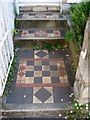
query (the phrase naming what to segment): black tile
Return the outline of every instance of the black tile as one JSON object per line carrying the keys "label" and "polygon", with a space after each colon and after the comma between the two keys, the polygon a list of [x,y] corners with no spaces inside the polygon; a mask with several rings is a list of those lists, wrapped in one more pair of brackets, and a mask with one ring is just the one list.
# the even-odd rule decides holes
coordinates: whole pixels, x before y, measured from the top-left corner
{"label": "black tile", "polygon": [[42,61],[42,65],[49,65],[49,61]]}
{"label": "black tile", "polygon": [[34,16],[36,14],[34,13],[29,13],[30,16]]}
{"label": "black tile", "polygon": [[34,71],[26,71],[26,77],[34,77]]}
{"label": "black tile", "polygon": [[53,14],[51,13],[46,13],[46,15],[51,16]]}
{"label": "black tile", "polygon": [[59,16],[58,14],[59,18],[63,18],[63,15],[60,14]]}
{"label": "black tile", "polygon": [[29,66],[30,65],[34,65],[34,61],[27,61],[27,65]]}
{"label": "black tile", "polygon": [[26,104],[24,103],[28,104],[33,103],[33,88],[15,88],[15,92],[14,90],[11,94],[9,94],[6,100],[6,103],[21,104]]}
{"label": "black tile", "polygon": [[53,71],[57,71],[57,66],[50,66],[50,70]]}
{"label": "black tile", "polygon": [[16,88],[15,92],[14,101],[12,102],[19,104],[28,104],[33,103],[33,88]]}
{"label": "black tile", "polygon": [[52,94],[44,88],[41,88],[39,91],[34,94],[40,101],[44,103]]}
{"label": "black tile", "polygon": [[67,30],[60,30],[61,36],[61,37],[65,37],[66,31]]}
{"label": "black tile", "polygon": [[53,33],[53,30],[47,30],[47,33]]}
{"label": "black tile", "polygon": [[40,84],[41,82],[42,84],[42,77],[34,77],[34,83]]}
{"label": "black tile", "polygon": [[21,37],[22,33],[22,31],[19,31],[17,35],[19,36],[17,37]]}
{"label": "black tile", "polygon": [[42,71],[42,75],[43,77],[46,76],[50,76],[50,71]]}
{"label": "black tile", "polygon": [[[61,103],[62,102],[67,103],[72,101],[72,99],[70,97],[71,91],[69,87],[54,87],[53,89],[54,103]],[[63,101],[60,100],[63,99]]]}
{"label": "black tile", "polygon": [[60,83],[60,81],[59,77],[51,77],[52,84],[53,83]]}
{"label": "black tile", "polygon": [[42,66],[34,66],[34,71],[42,71]]}
{"label": "black tile", "polygon": [[36,31],[34,30],[29,30],[29,33],[34,33]]}
{"label": "black tile", "polygon": [[34,58],[34,50],[23,50],[19,49],[17,52],[17,59],[22,58]]}
{"label": "black tile", "polygon": [[60,58],[64,56],[63,51],[61,50],[53,50],[49,52],[49,57],[52,58]]}
{"label": "black tile", "polygon": [[24,13],[20,13],[19,16],[19,18],[22,18],[23,14]]}
{"label": "black tile", "polygon": [[15,96],[14,91],[11,92],[13,93],[9,94],[8,95],[6,99],[6,103],[13,103],[14,101],[14,94]]}

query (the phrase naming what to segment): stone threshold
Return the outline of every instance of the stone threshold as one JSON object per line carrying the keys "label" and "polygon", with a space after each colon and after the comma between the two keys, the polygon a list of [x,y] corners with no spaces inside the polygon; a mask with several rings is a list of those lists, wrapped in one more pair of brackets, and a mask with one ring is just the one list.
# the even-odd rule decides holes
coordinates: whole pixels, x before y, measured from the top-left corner
{"label": "stone threshold", "polygon": [[72,104],[70,103],[63,103],[62,101],[62,104],[58,103],[53,103],[55,104],[49,103],[45,104],[47,103],[43,104],[42,103],[28,104],[7,104],[9,103],[4,104],[6,103],[2,104],[2,110],[1,108],[0,112],[6,112],[4,111],[11,112],[9,111],[16,112],[33,112],[31,111],[35,112],[42,111],[42,112],[47,111],[57,111],[58,110],[59,111],[72,110]]}

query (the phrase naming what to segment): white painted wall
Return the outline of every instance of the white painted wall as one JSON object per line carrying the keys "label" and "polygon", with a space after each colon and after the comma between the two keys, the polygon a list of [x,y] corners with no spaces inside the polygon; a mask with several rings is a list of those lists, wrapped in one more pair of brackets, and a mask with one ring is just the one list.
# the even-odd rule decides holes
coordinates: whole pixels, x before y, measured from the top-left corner
{"label": "white painted wall", "polygon": [[4,91],[8,76],[10,69],[13,59],[14,55],[13,48],[13,39],[12,41],[13,36],[14,22],[14,16],[15,18],[14,14],[13,3],[14,0],[0,0],[0,96],[2,96],[3,92]]}
{"label": "white painted wall", "polygon": [[6,33],[8,30],[12,31],[14,27],[14,13],[13,4],[12,0],[11,1],[11,3],[10,0],[9,1],[9,2],[8,2],[4,0],[0,0],[0,33],[1,35],[0,36],[3,40],[3,37]]}

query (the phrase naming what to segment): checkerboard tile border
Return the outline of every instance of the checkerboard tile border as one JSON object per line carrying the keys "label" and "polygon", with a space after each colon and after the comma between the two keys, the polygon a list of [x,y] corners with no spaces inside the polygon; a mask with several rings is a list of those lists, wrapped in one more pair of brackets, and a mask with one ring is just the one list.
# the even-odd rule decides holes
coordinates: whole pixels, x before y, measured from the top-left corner
{"label": "checkerboard tile border", "polygon": [[[16,87],[35,87],[33,86],[37,87],[42,86],[42,87],[47,86],[49,87],[58,86],[56,87],[61,86],[69,86],[67,75],[64,71],[64,74],[66,75],[62,76],[58,75],[63,73],[62,72],[60,73],[59,74],[58,70],[61,62],[61,65],[65,67],[64,64],[63,59],[39,59],[41,58],[37,59],[32,59],[28,58],[30,59],[22,59],[20,60],[20,64],[17,76]],[[43,64],[43,60],[45,63],[45,61],[49,62],[49,67],[47,64],[46,66],[41,64],[42,62]],[[33,64],[37,61],[37,62],[39,61],[40,63],[41,61],[40,66],[36,66]],[[38,83],[40,82],[35,82],[35,79],[42,79],[42,82]],[[50,70],[50,66],[51,68],[52,69],[53,69],[54,65],[56,67],[57,65],[57,71],[56,68],[54,69],[56,70]],[[52,79],[56,79],[56,82],[53,81],[52,83]],[[35,70],[34,67],[38,68],[35,72]],[[57,79],[61,80],[60,81],[59,83]],[[19,69],[22,68],[22,70]],[[24,68],[23,66],[24,64]],[[39,69],[39,72],[38,70]]]}

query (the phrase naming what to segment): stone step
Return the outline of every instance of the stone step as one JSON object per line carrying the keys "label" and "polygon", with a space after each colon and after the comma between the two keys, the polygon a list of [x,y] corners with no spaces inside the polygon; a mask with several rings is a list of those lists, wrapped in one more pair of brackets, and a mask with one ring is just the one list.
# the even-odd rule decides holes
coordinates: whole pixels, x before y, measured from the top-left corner
{"label": "stone step", "polygon": [[53,5],[48,5],[50,6],[46,5],[31,5],[25,6],[26,5],[19,7],[19,11],[21,12],[25,12],[29,11],[30,13],[30,11],[35,12],[39,12],[43,11],[45,12],[48,11],[46,12],[55,11],[60,11],[60,6],[58,5],[59,6]]}
{"label": "stone step", "polygon": [[68,105],[64,103],[62,104],[54,104],[56,105],[50,104],[41,104],[43,105],[37,104],[38,105],[34,104],[33,105],[31,104],[26,105],[28,104],[19,105],[21,104],[17,105],[19,104],[7,104],[3,105],[3,108],[2,113],[3,117],[11,118],[14,117],[12,118],[16,117],[14,118],[20,118],[24,117],[22,118],[29,117],[41,117],[46,118],[44,117],[48,118],[52,118],[50,117],[55,118],[60,118],[59,114],[62,114],[61,118],[62,117],[66,117],[64,116],[65,112],[65,111],[69,111],[72,110],[72,106],[73,105],[69,104]]}
{"label": "stone step", "polygon": [[61,12],[19,12],[21,13],[17,16],[16,20],[67,20],[64,18],[63,17],[60,13]]}
{"label": "stone step", "polygon": [[66,30],[64,29],[20,29],[15,37],[15,40],[20,40],[18,39],[23,40],[41,40],[56,39],[65,39]]}
{"label": "stone step", "polygon": [[15,46],[19,47],[20,48],[33,48],[34,46],[38,46],[42,47],[40,46],[45,47],[46,45],[46,48],[48,44],[48,46],[52,46],[57,45],[55,46],[60,45],[62,47],[66,47],[66,43],[64,39],[51,39],[53,40],[49,39],[51,40],[47,39],[49,40],[15,40],[14,42]]}
{"label": "stone step", "polygon": [[52,28],[56,29],[54,28],[59,29],[63,29],[63,28],[67,30],[68,28],[69,30],[69,27],[67,21],[68,20],[45,20],[41,19],[35,20],[31,19],[33,20],[16,20],[16,29],[50,29],[48,28],[54,29]]}
{"label": "stone step", "polygon": [[66,30],[64,29],[47,29],[49,30],[45,29],[20,29],[17,35],[14,37],[14,41],[16,45],[20,47],[22,46],[24,47],[28,45],[30,46],[37,45],[44,45],[48,43],[49,44],[53,45],[57,45],[57,44],[61,45],[65,44],[65,36]]}

